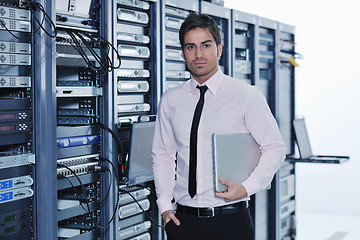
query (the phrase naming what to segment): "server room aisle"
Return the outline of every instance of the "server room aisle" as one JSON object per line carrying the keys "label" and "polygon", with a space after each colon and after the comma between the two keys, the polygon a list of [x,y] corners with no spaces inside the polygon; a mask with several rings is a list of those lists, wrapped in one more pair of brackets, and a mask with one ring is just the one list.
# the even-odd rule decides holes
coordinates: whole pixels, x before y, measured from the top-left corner
{"label": "server room aisle", "polygon": [[297,212],[297,240],[360,240],[360,216],[352,215],[333,215],[317,214],[305,213]]}

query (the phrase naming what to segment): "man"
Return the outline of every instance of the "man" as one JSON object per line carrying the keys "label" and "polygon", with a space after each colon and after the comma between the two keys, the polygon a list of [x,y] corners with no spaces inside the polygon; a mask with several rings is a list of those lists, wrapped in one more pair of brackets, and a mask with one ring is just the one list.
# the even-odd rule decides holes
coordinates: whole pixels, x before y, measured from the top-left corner
{"label": "man", "polygon": [[[179,34],[184,59],[191,74],[191,79],[179,86],[164,93],[158,109],[153,147],[153,165],[155,185],[158,198],[157,203],[163,219],[168,239],[194,240],[203,239],[240,239],[249,240],[254,239],[254,228],[248,207],[248,200],[251,195],[267,187],[285,158],[285,147],[275,120],[263,96],[258,89],[246,83],[223,74],[218,65],[218,59],[222,53],[222,44],[219,30],[214,20],[205,14],[191,13],[182,24]],[[260,146],[262,155],[257,166],[248,179],[241,183],[232,182],[221,178],[220,182],[228,187],[227,191],[214,193],[211,137],[213,133],[251,133],[254,138]],[[174,197],[177,210],[175,215],[171,204]],[[196,158],[195,171],[193,165],[194,153]],[[195,181],[191,178],[192,172],[196,174]],[[196,120],[195,115],[200,115],[200,120]]]}

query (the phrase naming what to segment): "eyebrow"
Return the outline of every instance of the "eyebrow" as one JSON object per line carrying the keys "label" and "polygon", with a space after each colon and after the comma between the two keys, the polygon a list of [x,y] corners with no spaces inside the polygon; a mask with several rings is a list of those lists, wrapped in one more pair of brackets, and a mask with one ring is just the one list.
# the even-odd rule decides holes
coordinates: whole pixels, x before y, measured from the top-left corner
{"label": "eyebrow", "polygon": [[[200,43],[203,44],[210,42],[214,42],[211,40],[206,40]],[[194,43],[185,43],[184,46],[196,45]]]}

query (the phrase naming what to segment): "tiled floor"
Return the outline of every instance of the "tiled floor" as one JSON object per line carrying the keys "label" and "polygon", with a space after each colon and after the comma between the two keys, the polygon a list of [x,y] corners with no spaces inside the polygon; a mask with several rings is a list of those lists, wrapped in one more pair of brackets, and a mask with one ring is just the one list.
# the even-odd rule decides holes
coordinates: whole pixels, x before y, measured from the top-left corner
{"label": "tiled floor", "polygon": [[297,240],[360,240],[360,216],[350,215],[327,215],[315,214],[301,213],[297,212]]}

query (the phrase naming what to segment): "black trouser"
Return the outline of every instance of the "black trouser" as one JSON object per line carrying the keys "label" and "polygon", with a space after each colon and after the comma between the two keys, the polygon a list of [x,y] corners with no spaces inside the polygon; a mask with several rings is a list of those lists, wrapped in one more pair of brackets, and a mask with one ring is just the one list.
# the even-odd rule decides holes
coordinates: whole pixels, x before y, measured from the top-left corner
{"label": "black trouser", "polygon": [[210,218],[200,218],[194,215],[178,212],[176,213],[176,217],[180,220],[181,224],[177,226],[171,221],[167,223],[165,228],[168,240],[254,240],[254,227],[249,208],[239,210],[239,212],[232,214],[220,215]]}

